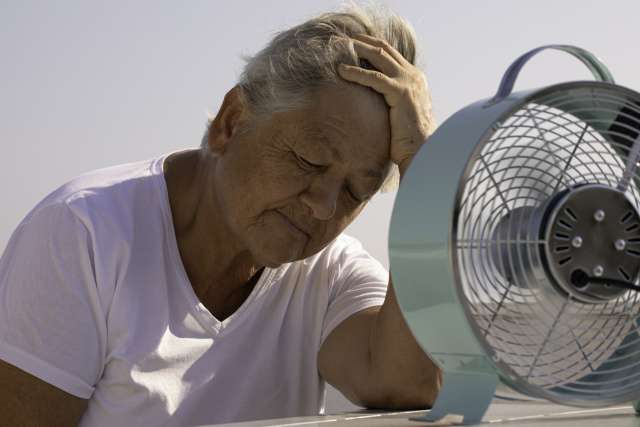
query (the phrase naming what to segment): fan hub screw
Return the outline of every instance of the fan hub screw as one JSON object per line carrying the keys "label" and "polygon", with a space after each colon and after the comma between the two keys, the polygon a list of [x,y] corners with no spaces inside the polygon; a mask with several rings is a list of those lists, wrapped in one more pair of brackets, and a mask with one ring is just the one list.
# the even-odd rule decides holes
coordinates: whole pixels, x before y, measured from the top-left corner
{"label": "fan hub screw", "polygon": [[571,243],[574,248],[579,248],[582,246],[583,242],[583,240],[581,236],[576,236],[572,239]]}
{"label": "fan hub screw", "polygon": [[604,269],[602,266],[598,265],[599,266],[594,267],[592,272],[594,276],[599,277],[600,277],[603,275]]}
{"label": "fan hub screw", "polygon": [[604,210],[600,209],[599,209],[595,211],[594,215],[594,219],[598,222],[602,222],[605,218],[606,215],[605,214]]}
{"label": "fan hub screw", "polygon": [[615,241],[614,245],[616,250],[621,251],[622,251],[625,249],[626,245],[626,241],[623,239],[619,239]]}

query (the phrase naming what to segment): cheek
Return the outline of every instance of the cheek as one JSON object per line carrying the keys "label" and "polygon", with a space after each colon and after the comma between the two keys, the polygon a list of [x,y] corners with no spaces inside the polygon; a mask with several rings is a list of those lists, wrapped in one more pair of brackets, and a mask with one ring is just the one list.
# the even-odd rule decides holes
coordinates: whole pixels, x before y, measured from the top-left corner
{"label": "cheek", "polygon": [[296,204],[295,200],[308,184],[306,176],[299,173],[298,169],[292,166],[282,159],[282,155],[278,158],[266,152],[261,161],[252,163],[253,168],[240,170],[234,177],[222,182],[233,182],[233,185],[226,185],[224,190],[227,208],[230,208],[230,214],[234,217],[234,221],[246,227],[251,226],[259,226],[263,222],[261,218],[273,209]]}
{"label": "cheek", "polygon": [[295,197],[308,187],[312,176],[307,172],[301,169],[295,162],[291,160],[291,153],[283,150],[268,149],[263,152],[262,159],[256,170],[251,173],[248,184],[252,187],[257,189],[262,198],[266,198],[270,203],[278,203]]}
{"label": "cheek", "polygon": [[360,202],[356,201],[350,196],[346,190],[341,193],[336,212],[336,218],[340,218],[342,222],[350,223],[363,209],[366,205],[366,202]]}
{"label": "cheek", "polygon": [[338,234],[344,230],[348,226],[349,226],[362,211],[366,205],[366,203],[354,203],[352,199],[348,196],[344,196],[344,200],[342,206],[339,206],[336,212],[334,229],[336,230]]}
{"label": "cheek", "polygon": [[342,201],[337,207],[335,215],[331,220],[322,222],[319,228],[321,228],[314,239],[313,239],[316,246],[321,245],[323,246],[328,243],[340,234],[358,215],[362,210],[366,204],[364,203],[355,206],[353,203]]}
{"label": "cheek", "polygon": [[263,179],[267,179],[271,183],[277,186],[290,186],[294,184],[300,185],[308,181],[309,173],[300,168],[290,150],[284,149],[270,148],[263,151],[261,159],[260,171]]}

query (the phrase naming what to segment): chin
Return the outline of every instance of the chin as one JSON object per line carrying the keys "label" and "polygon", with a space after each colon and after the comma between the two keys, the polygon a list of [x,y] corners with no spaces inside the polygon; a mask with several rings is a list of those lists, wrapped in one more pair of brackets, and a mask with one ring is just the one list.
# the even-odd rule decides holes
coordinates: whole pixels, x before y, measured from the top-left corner
{"label": "chin", "polygon": [[253,253],[256,260],[261,264],[270,268],[274,268],[284,264],[302,259],[308,256],[304,254],[304,246],[291,241],[281,241],[280,239],[276,239],[256,245],[259,247],[254,247]]}
{"label": "chin", "polygon": [[278,254],[266,254],[265,256],[257,257],[259,264],[263,265],[269,268],[276,268],[284,264],[296,261],[303,258],[302,257],[282,256],[278,256]]}
{"label": "chin", "polygon": [[253,233],[253,236],[247,239],[250,244],[254,258],[261,264],[272,268],[287,263],[304,259],[317,253],[323,249],[334,237],[327,240],[327,235],[311,235],[296,228],[289,222],[283,219],[280,213],[269,212],[267,215],[266,228],[262,228]]}

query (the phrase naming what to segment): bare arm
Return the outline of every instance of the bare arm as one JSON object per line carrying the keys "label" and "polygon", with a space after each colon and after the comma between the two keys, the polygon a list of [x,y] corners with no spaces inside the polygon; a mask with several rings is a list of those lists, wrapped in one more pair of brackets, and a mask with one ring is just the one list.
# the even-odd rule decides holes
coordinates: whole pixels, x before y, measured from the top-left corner
{"label": "bare arm", "polygon": [[[319,354],[319,368],[322,376],[341,391],[355,403],[363,402],[365,406],[388,409],[421,409],[431,407],[441,386],[441,372],[416,342],[406,323],[398,305],[393,285],[390,278],[387,294],[383,305],[374,311],[363,311],[355,314],[338,326],[324,342]],[[420,70],[385,40],[361,34],[351,36],[355,52],[374,66],[374,70],[351,65],[341,64],[338,70],[342,79],[371,88],[383,95],[388,106],[391,131],[390,153],[391,161],[398,165],[402,179],[413,158],[435,128],[426,78]]]}
{"label": "bare arm", "polygon": [[369,399],[368,383],[374,382],[370,377],[370,360],[369,341],[373,324],[381,307],[377,306],[357,312],[339,324],[327,337],[321,347],[318,356],[318,370],[323,378],[338,390],[354,404],[365,407],[370,407],[374,404]]}
{"label": "bare arm", "polygon": [[397,301],[392,279],[390,280],[385,301],[377,316],[370,336],[371,368],[372,376],[384,385],[383,400],[391,409],[415,409],[430,408],[434,402],[442,382],[441,372],[418,344],[405,321]]}
{"label": "bare arm", "polygon": [[339,390],[351,401],[355,404],[369,408],[395,410],[426,409],[432,406],[441,384],[441,373],[416,342],[403,317],[397,302],[392,284],[390,282],[384,305],[363,310],[351,316],[335,328],[323,343],[318,356],[318,369],[323,378]]}
{"label": "bare arm", "polygon": [[69,394],[7,363],[0,360],[0,415],[0,427],[5,427],[73,426],[77,425],[82,415],[86,411],[88,401]]}

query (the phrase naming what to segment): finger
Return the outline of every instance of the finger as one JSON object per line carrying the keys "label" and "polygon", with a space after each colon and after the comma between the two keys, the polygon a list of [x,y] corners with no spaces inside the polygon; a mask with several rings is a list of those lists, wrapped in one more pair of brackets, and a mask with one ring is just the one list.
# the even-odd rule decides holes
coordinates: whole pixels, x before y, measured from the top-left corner
{"label": "finger", "polygon": [[367,59],[374,67],[390,77],[396,76],[400,70],[400,66],[382,47],[378,47],[356,40],[353,41],[354,50],[359,57]]}
{"label": "finger", "polygon": [[374,46],[383,48],[395,61],[402,65],[406,65],[410,63],[401,53],[392,46],[385,40],[364,34],[355,34],[351,36],[353,38]]}
{"label": "finger", "polygon": [[373,89],[384,96],[387,104],[391,107],[397,104],[399,98],[397,84],[389,77],[380,71],[367,70],[360,67],[343,64],[339,64],[338,71],[342,78],[348,81],[356,83]]}

